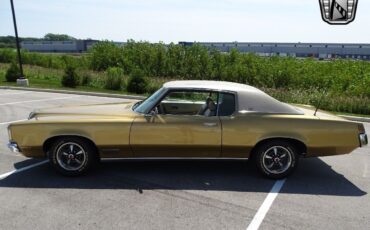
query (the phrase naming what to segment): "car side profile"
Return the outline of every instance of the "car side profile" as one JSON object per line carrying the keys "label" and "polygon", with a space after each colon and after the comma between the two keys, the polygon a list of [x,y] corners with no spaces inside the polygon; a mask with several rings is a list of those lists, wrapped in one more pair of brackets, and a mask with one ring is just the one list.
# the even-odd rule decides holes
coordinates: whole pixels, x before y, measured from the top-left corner
{"label": "car side profile", "polygon": [[314,116],[314,107],[282,103],[254,87],[242,84],[218,81],[170,81],[144,101],[76,106],[68,106],[32,111],[27,121],[14,123],[8,127],[11,150],[20,152],[27,157],[37,158],[48,157],[55,169],[65,175],[74,176],[84,173],[94,166],[102,158],[173,158],[252,159],[261,173],[270,178],[283,178],[292,173],[301,157],[315,157],[346,154],[368,143],[364,127],[361,123],[349,121],[319,110]]}

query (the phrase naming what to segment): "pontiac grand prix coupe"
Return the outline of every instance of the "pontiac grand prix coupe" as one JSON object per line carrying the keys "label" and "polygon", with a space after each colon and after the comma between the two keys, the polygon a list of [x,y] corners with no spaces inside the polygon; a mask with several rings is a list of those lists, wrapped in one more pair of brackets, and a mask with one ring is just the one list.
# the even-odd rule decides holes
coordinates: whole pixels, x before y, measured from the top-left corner
{"label": "pontiac grand prix coupe", "polygon": [[345,120],[329,113],[319,112],[314,115],[314,107],[285,104],[250,86],[236,83],[213,81],[173,81],[167,83],[160,89],[145,100],[137,102],[61,107],[35,111],[30,114],[28,121],[10,124],[8,128],[10,140],[9,147],[14,151],[19,151],[25,156],[34,158],[47,156],[55,169],[65,175],[80,175],[92,167],[102,158],[221,158],[253,159],[261,173],[271,178],[281,178],[290,174],[296,167],[300,157],[315,157],[350,153],[355,149],[368,143],[363,124]]}

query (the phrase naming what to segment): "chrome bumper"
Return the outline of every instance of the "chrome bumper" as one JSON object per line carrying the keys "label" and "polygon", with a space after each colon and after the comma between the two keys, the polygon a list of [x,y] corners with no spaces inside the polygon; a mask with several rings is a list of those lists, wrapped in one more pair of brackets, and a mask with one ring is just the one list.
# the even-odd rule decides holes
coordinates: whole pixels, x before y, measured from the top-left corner
{"label": "chrome bumper", "polygon": [[361,147],[367,145],[368,143],[368,139],[366,134],[359,134],[360,145]]}
{"label": "chrome bumper", "polygon": [[17,144],[18,143],[13,142],[9,142],[7,145],[9,149],[13,152],[18,153],[20,152],[20,150]]}

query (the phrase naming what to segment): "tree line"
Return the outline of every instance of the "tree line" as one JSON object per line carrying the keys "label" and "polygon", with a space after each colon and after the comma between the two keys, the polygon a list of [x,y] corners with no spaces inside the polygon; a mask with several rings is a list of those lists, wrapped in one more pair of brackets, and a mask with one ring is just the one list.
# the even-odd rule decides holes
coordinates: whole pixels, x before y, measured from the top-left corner
{"label": "tree line", "polygon": [[[326,61],[320,61],[311,58],[301,59],[290,57],[263,57],[249,53],[240,53],[235,49],[226,54],[214,49],[209,49],[200,45],[186,46],[170,43],[172,44],[140,42],[130,40],[123,46],[118,46],[112,42],[103,41],[96,44],[85,54],[80,56],[44,54],[22,51],[23,59],[26,64],[36,65],[44,67],[61,69],[69,65],[73,65],[81,69],[100,71],[105,71],[109,68],[114,67],[121,68],[124,74],[129,75],[134,70],[139,69],[143,71],[148,78],[188,79],[221,80],[237,82],[252,85],[258,87],[282,89],[314,89],[320,91],[327,91],[332,94],[366,97],[370,98],[370,63],[366,61],[341,59]],[[12,49],[0,49],[0,62],[9,63],[15,60],[16,54]]]}

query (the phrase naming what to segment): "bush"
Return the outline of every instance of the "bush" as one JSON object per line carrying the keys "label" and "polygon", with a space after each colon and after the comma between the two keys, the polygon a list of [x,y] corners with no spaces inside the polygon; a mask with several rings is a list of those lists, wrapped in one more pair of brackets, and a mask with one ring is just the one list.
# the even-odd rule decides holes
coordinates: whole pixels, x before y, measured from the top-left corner
{"label": "bush", "polygon": [[86,72],[85,72],[81,74],[80,83],[83,86],[88,86],[92,81],[92,77],[90,73]]}
{"label": "bush", "polygon": [[152,94],[158,90],[160,88],[161,88],[162,85],[160,84],[151,83],[147,86],[147,90],[146,91],[151,94]]}
{"label": "bush", "polygon": [[0,62],[3,63],[11,63],[15,61],[16,61],[16,54],[15,49],[3,48],[5,49],[1,48],[0,51]]}
{"label": "bush", "polygon": [[147,92],[148,84],[147,79],[146,81],[145,75],[143,71],[139,69],[136,69],[132,71],[132,72],[127,85],[127,91],[131,93],[141,94]]}
{"label": "bush", "polygon": [[76,71],[75,67],[71,66],[67,66],[65,69],[65,72],[63,76],[61,81],[62,85],[62,86],[67,87],[75,88],[78,84],[78,80],[79,78],[76,72]]}
{"label": "bush", "polygon": [[106,70],[110,67],[115,67],[122,66],[123,60],[122,52],[122,48],[121,48],[112,42],[104,41],[102,41],[92,46],[89,52],[90,67],[94,70],[99,71]]}
{"label": "bush", "polygon": [[16,82],[16,81],[20,75],[20,70],[17,64],[13,62],[8,69],[5,76],[7,82]]}
{"label": "bush", "polygon": [[107,69],[107,75],[106,75],[104,88],[112,90],[120,90],[122,87],[122,82],[124,73],[122,68],[115,67],[111,67]]}

